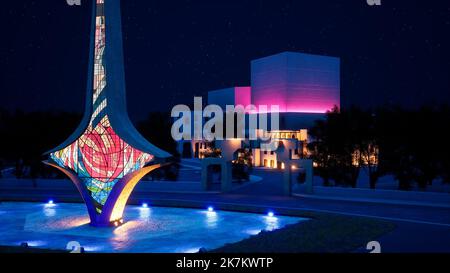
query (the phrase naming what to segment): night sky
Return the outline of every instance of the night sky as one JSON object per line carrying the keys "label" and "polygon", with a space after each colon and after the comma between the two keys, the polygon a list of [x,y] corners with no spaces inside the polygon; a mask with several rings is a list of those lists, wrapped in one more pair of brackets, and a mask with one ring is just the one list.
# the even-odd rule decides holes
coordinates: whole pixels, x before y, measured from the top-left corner
{"label": "night sky", "polygon": [[[262,1],[258,0],[222,1],[166,1],[122,0],[122,14],[127,94],[130,118],[135,121],[145,118],[150,111],[169,111],[173,105],[180,103],[192,104],[194,95],[205,95],[209,89],[250,85],[250,60],[285,51],[293,51],[341,57],[341,94],[342,106],[356,105],[370,107],[387,104],[399,104],[405,107],[416,107],[426,104],[450,103],[450,4],[446,1],[416,1],[382,0],[382,7],[367,6],[366,0],[352,0]],[[11,0],[1,2],[0,13],[1,38],[0,49],[0,107],[11,110],[18,109],[29,111],[41,110],[82,112],[84,107],[91,14],[91,1],[83,0],[80,7],[69,7],[64,0],[47,0],[31,1]]]}

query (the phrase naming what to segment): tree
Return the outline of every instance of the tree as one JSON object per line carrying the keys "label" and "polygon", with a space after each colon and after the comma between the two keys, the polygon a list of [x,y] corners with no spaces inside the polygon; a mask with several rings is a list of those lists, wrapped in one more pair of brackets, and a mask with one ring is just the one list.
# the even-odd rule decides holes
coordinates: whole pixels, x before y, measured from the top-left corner
{"label": "tree", "polygon": [[378,144],[379,140],[377,133],[376,122],[376,114],[375,114],[368,110],[364,111],[355,107],[351,107],[348,111],[344,112],[348,115],[347,119],[349,124],[349,147],[353,152],[353,165],[360,170],[363,166],[368,173],[370,188],[374,189],[379,176],[378,167],[378,162],[379,148]]}
{"label": "tree", "polygon": [[138,124],[138,129],[141,134],[153,144],[159,148],[166,151],[170,153],[175,157],[180,157],[176,148],[177,144],[173,139],[171,135],[172,120],[169,113],[161,112],[153,112],[148,115],[147,119],[143,121]]}
{"label": "tree", "polygon": [[379,168],[383,174],[392,174],[399,182],[399,189],[406,190],[411,189],[413,182],[417,183],[420,188],[424,189],[436,179],[442,171],[448,149],[448,134],[442,129],[448,117],[445,111],[430,107],[424,107],[418,110],[404,110],[398,107],[391,108],[385,107],[378,110],[377,119],[377,127],[379,138]]}
{"label": "tree", "polygon": [[338,108],[334,108],[331,112],[327,113],[326,120],[318,120],[313,128],[311,128],[309,133],[313,139],[308,145],[312,158],[317,165],[316,171],[324,180],[324,185],[329,185],[332,179],[336,185],[349,185],[355,188],[357,179],[360,169],[352,164],[354,147],[350,139],[351,131],[348,113],[341,113]]}

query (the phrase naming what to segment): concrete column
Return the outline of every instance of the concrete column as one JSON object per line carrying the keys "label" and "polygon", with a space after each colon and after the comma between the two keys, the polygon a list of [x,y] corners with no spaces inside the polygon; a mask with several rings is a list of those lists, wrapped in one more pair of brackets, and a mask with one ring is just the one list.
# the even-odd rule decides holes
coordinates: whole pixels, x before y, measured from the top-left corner
{"label": "concrete column", "polygon": [[306,176],[305,185],[305,190],[307,194],[313,194],[313,161],[310,159],[302,159],[300,162],[301,166],[305,171]]}
{"label": "concrete column", "polygon": [[232,169],[231,162],[229,161],[225,161],[227,162],[222,163],[221,174],[222,172],[221,191],[224,192],[229,192],[232,188]]}
{"label": "concrete column", "polygon": [[283,191],[284,195],[289,196],[291,196],[292,192],[292,177],[291,164],[289,161],[285,161],[284,164],[285,164],[285,168],[283,174]]}
{"label": "concrete column", "polygon": [[208,165],[206,161],[204,160],[202,160],[201,180],[201,182],[202,190],[207,191],[208,189]]}
{"label": "concrete column", "polygon": [[201,160],[202,164],[201,179],[201,185],[203,190],[206,191],[210,189],[210,183],[211,185],[210,176],[208,171],[208,167],[214,165],[221,165],[221,192],[229,192],[232,188],[232,170],[231,161],[227,161],[223,158],[206,158]]}

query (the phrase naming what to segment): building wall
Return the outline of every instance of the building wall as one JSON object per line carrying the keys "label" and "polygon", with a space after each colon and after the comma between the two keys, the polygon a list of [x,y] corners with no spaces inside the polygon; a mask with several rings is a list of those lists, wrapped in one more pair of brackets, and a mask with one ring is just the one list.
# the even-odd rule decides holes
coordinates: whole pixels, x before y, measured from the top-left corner
{"label": "building wall", "polygon": [[223,89],[215,90],[208,92],[208,104],[212,104],[219,105],[224,111],[227,105],[242,105],[245,107],[251,104],[251,87],[232,87]]}
{"label": "building wall", "polygon": [[279,105],[281,112],[312,113],[324,113],[336,106],[340,107],[340,62],[339,58],[307,54],[290,52],[282,53],[252,61],[251,68],[252,103],[256,105]]}
{"label": "building wall", "polygon": [[201,140],[181,140],[183,141],[178,141],[177,146],[177,150],[183,159],[186,155],[190,154],[190,158],[202,158],[202,154],[208,151],[208,146],[210,145],[207,141]]}
{"label": "building wall", "polygon": [[215,90],[208,92],[208,104],[213,104],[218,105],[224,109],[226,105],[234,105],[235,100],[235,96],[234,87],[230,88],[228,88]]}
{"label": "building wall", "polygon": [[221,149],[222,153],[222,157],[226,159],[227,160],[233,160],[234,154],[236,151],[242,147],[242,140],[240,139],[231,139],[233,140],[229,140],[215,141],[215,147]]}
{"label": "building wall", "polygon": [[[309,129],[317,119],[326,119],[325,113],[335,106],[340,107],[340,58],[290,52],[285,52],[278,54],[255,60],[251,64],[251,87],[234,87],[210,91],[208,95],[208,104],[215,104],[225,109],[226,105],[267,105],[280,105],[280,122],[278,130],[298,131],[297,139],[291,140],[292,136],[283,138],[281,135],[273,138],[280,139],[285,144],[283,150],[278,150],[273,153],[253,149],[254,161],[254,166],[263,165],[265,159],[269,167],[273,160],[273,166],[277,168],[277,161],[297,160],[301,156],[296,156],[294,150],[299,148],[299,153],[305,153],[305,145],[301,151],[300,141],[307,141],[307,131],[302,129]],[[235,151],[242,147],[242,140],[232,140],[216,141],[214,146],[222,150],[222,156],[229,160],[233,159]],[[269,114],[268,130],[271,131]],[[248,114],[245,126],[248,127]],[[292,149],[292,155],[288,151]]]}
{"label": "building wall", "polygon": [[255,167],[260,167],[261,165],[261,153],[260,148],[256,148],[252,149],[252,162]]}
{"label": "building wall", "polygon": [[260,153],[261,163],[260,165],[264,167],[276,168],[277,166],[277,153],[275,152],[265,151],[261,151]]}
{"label": "building wall", "polygon": [[251,104],[251,87],[236,87],[234,88],[235,100],[234,105],[241,105],[245,107],[246,107]]}

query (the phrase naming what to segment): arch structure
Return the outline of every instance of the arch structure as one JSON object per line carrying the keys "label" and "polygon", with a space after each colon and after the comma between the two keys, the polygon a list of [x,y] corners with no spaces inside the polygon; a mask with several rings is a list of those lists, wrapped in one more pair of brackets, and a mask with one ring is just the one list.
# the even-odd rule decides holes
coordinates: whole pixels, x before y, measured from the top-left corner
{"label": "arch structure", "polygon": [[80,193],[86,205],[93,226],[117,226],[123,223],[123,212],[127,201],[135,186],[143,176],[167,163],[171,155],[148,142],[134,127],[128,117],[126,105],[120,6],[120,0],[93,0],[93,6],[87,91],[84,116],[79,126],[71,136],[61,145],[45,154],[49,156],[45,163],[58,169],[67,175],[72,181]]}

